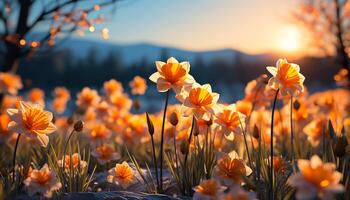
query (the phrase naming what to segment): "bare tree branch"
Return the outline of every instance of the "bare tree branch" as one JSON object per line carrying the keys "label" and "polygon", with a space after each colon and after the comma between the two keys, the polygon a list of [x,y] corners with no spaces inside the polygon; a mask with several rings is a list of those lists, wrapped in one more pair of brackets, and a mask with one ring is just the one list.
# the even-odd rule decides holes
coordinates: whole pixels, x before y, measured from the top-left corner
{"label": "bare tree branch", "polygon": [[[13,63],[19,63],[14,61],[21,57],[31,54],[41,49],[50,48],[54,44],[58,34],[62,35],[59,41],[62,42],[64,39],[69,37],[73,32],[81,27],[89,27],[96,23],[100,23],[102,20],[98,18],[94,19],[88,19],[88,15],[95,10],[98,10],[116,3],[119,0],[109,0],[99,1],[97,9],[95,5],[88,4],[81,9],[77,9],[78,3],[89,1],[87,0],[64,0],[66,1],[51,0],[48,4],[46,0],[19,0],[17,1],[11,1],[11,5],[9,9],[18,8],[19,10],[16,14],[18,17],[13,32],[8,22],[10,15],[14,16],[12,12],[6,15],[6,13],[0,10],[0,23],[3,23],[5,28],[5,34],[0,35],[0,41],[2,40],[5,44],[5,67],[4,71],[8,70],[12,67]],[[26,36],[30,33],[33,33],[35,28],[41,23],[47,23],[51,21],[51,25],[44,24],[49,28],[45,30],[45,35],[37,41],[30,42],[25,40]],[[39,6],[42,9],[38,16],[32,13],[34,4]],[[7,0],[2,0],[6,5],[10,5]],[[30,17],[35,17],[33,21],[29,22]],[[61,12],[63,9],[64,13]]]}

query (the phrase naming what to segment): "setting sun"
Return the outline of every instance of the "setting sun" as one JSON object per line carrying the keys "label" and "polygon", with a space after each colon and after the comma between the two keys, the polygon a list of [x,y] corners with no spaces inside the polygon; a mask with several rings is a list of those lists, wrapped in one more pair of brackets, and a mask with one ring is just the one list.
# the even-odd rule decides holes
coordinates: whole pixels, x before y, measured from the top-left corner
{"label": "setting sun", "polygon": [[300,40],[301,40],[299,31],[296,27],[290,26],[288,26],[283,29],[282,30],[280,34],[281,34],[279,41],[279,48],[284,51],[289,52],[294,52],[301,49],[301,45]]}

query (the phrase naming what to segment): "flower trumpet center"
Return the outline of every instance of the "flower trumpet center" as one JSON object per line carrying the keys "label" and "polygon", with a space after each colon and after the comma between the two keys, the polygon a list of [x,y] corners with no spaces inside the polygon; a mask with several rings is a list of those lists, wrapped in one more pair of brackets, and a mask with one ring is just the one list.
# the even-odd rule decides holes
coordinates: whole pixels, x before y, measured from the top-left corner
{"label": "flower trumpet center", "polygon": [[[65,158],[65,167],[69,169],[71,164],[73,168],[76,169],[78,167],[79,157],[78,155],[74,155],[70,156],[68,154]],[[72,158],[72,159],[69,158],[73,157]]]}
{"label": "flower trumpet center", "polygon": [[318,166],[320,167],[314,168],[308,167],[302,170],[301,172],[303,176],[307,181],[320,188],[323,188],[329,186],[332,182],[333,178],[332,177],[332,172],[326,169],[322,166]]}
{"label": "flower trumpet center", "polygon": [[49,173],[45,171],[41,172],[43,171],[38,171],[38,172],[34,174],[33,172],[33,176],[35,176],[35,182],[41,185],[44,185],[49,182],[50,178],[51,178],[50,173]]}
{"label": "flower trumpet center", "polygon": [[128,183],[132,182],[134,177],[132,169],[128,166],[123,164],[122,165],[116,166],[115,169],[115,175],[117,179],[124,182],[128,182]]}
{"label": "flower trumpet center", "polygon": [[30,108],[24,112],[22,117],[24,124],[27,129],[32,131],[35,130],[44,130],[48,127],[50,123],[50,119],[49,118],[45,112],[37,108]]}
{"label": "flower trumpet center", "polygon": [[219,175],[224,178],[230,179],[235,181],[239,181],[241,180],[241,176],[246,174],[246,170],[245,166],[240,160],[236,159],[232,159],[227,156],[221,159],[218,164],[219,171]]}
{"label": "flower trumpet center", "polygon": [[283,63],[278,70],[277,76],[279,80],[283,85],[290,86],[297,85],[300,81],[300,77],[298,72],[295,68],[291,67],[291,64],[289,63]]}
{"label": "flower trumpet center", "polygon": [[110,147],[105,145],[97,148],[97,152],[98,152],[101,158],[101,159],[106,160],[107,160],[111,157],[113,153],[113,149]]}
{"label": "flower trumpet center", "polygon": [[92,104],[93,101],[95,96],[91,93],[88,93],[84,95],[83,98],[84,103],[88,105]]}
{"label": "flower trumpet center", "polygon": [[223,122],[229,127],[234,128],[239,126],[240,124],[240,122],[238,114],[235,112],[233,112],[229,110],[224,110],[222,113],[218,114],[218,118]]}
{"label": "flower trumpet center", "polygon": [[310,133],[311,136],[316,137],[321,137],[323,134],[324,126],[323,128],[324,124],[324,121],[322,120],[318,120],[315,125],[315,126],[311,128]]}
{"label": "flower trumpet center", "polygon": [[162,66],[160,73],[167,81],[173,84],[185,79],[187,73],[185,69],[180,65],[182,64],[176,63],[167,63]]}
{"label": "flower trumpet center", "polygon": [[218,186],[216,182],[212,180],[207,180],[209,181],[206,181],[202,183],[196,188],[197,192],[210,196],[215,196],[217,194],[218,190]]}
{"label": "flower trumpet center", "polygon": [[102,125],[97,125],[97,126],[93,128],[90,134],[92,138],[105,138],[108,134],[108,130],[105,126],[101,124]]}
{"label": "flower trumpet center", "polygon": [[206,90],[201,88],[193,88],[195,89],[191,89],[191,91],[189,93],[189,98],[192,103],[197,106],[207,106],[212,104],[213,98],[209,91]]}

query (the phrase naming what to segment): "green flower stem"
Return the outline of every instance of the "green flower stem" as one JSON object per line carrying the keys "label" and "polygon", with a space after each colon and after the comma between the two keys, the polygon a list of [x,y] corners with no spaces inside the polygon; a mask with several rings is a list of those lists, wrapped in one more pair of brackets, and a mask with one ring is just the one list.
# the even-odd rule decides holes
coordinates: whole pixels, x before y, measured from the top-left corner
{"label": "green flower stem", "polygon": [[160,186],[159,184],[158,171],[157,167],[158,168],[156,155],[155,151],[155,147],[153,133],[151,136],[152,150],[154,163],[156,176],[157,188],[157,192],[160,192],[158,191]]}
{"label": "green flower stem", "polygon": [[[69,142],[71,138],[75,132],[75,129],[73,129],[70,134],[65,144],[64,149],[62,161],[63,161],[62,164],[62,172],[64,175],[65,171],[65,160],[67,147]],[[63,179],[63,187],[65,187],[65,179]]]}
{"label": "green flower stem", "polygon": [[160,187],[161,193],[163,190],[163,157],[164,151],[163,153],[164,143],[164,133],[165,127],[166,113],[168,105],[169,95],[170,91],[169,89],[166,93],[165,103],[163,115],[162,129],[161,136],[161,140],[160,153]]}
{"label": "green flower stem", "polygon": [[291,154],[292,166],[294,172],[295,166],[294,149],[294,139],[293,122],[293,96],[291,96],[290,103],[291,104],[290,107],[290,121],[291,137]]}
{"label": "green flower stem", "polygon": [[15,174],[16,168],[16,155],[19,142],[21,134],[18,134],[15,145],[13,157],[13,182],[15,181],[15,177],[16,173]]}
{"label": "green flower stem", "polygon": [[273,200],[274,198],[274,192],[273,187],[274,183],[273,178],[274,178],[273,167],[273,151],[274,153],[273,146],[273,139],[274,119],[274,115],[277,99],[279,91],[279,88],[276,92],[273,103],[272,111],[271,122],[271,126],[270,131],[271,129],[270,138],[270,164],[271,162],[270,171],[270,192],[271,198],[269,199]]}

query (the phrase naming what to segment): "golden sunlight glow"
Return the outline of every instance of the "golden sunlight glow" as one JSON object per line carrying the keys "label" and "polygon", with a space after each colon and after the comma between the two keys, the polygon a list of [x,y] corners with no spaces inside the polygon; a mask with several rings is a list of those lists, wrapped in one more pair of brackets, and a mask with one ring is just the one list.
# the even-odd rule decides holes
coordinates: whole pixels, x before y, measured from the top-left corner
{"label": "golden sunlight glow", "polygon": [[279,38],[279,49],[287,52],[294,52],[301,49],[301,36],[300,32],[296,27],[292,26],[285,26],[281,31]]}
{"label": "golden sunlight glow", "polygon": [[89,29],[90,32],[94,32],[95,31],[95,27],[94,26],[90,26]]}

